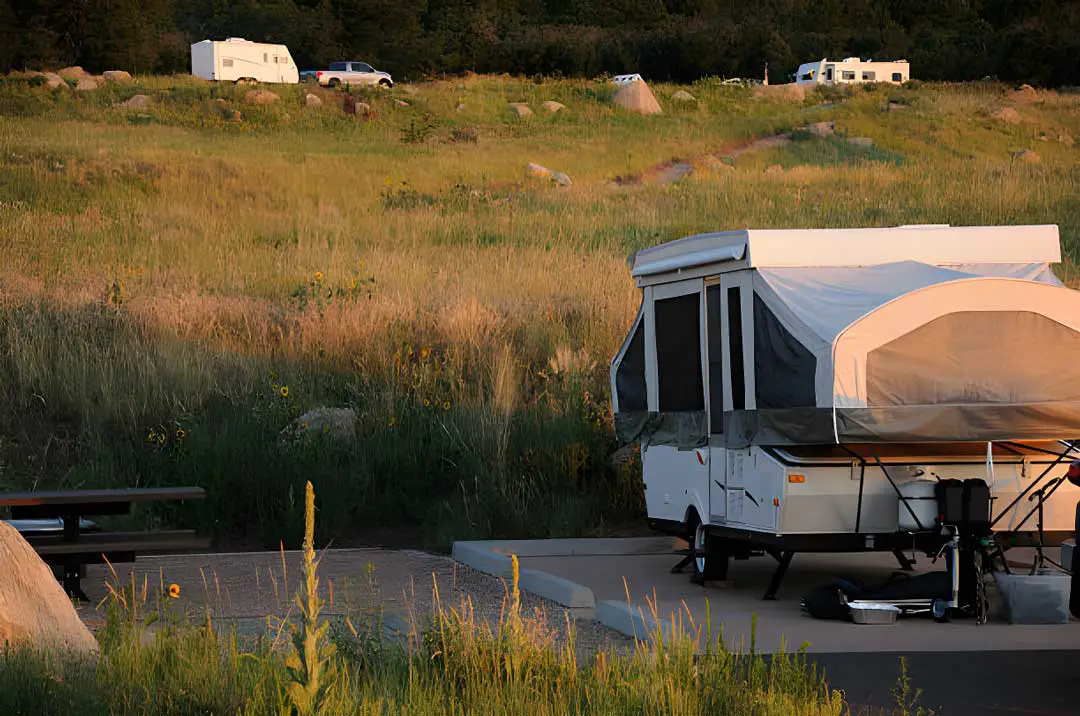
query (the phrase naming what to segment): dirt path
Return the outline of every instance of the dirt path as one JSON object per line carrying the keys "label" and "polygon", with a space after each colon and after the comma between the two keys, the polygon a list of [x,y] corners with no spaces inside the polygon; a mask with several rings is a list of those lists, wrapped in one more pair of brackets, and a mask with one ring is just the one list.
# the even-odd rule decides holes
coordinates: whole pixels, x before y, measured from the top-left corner
{"label": "dirt path", "polygon": [[[104,608],[97,605],[111,594],[107,584],[131,587],[133,577],[137,593],[147,593],[149,603],[163,602],[169,610],[184,613],[197,623],[205,621],[207,614],[221,626],[235,625],[239,634],[251,636],[267,631],[267,615],[275,622],[297,614],[293,599],[301,578],[300,551],[145,557],[133,565],[115,565],[115,575],[104,565],[89,566],[83,589],[92,602],[77,609],[86,624],[97,629],[104,621]],[[406,635],[416,625],[423,625],[438,601],[446,609],[460,610],[467,601],[477,622],[496,623],[507,604],[509,587],[501,580],[463,566],[444,556],[409,550],[365,549],[337,549],[322,553],[319,567],[320,589],[327,617],[348,616],[358,625],[382,613],[385,623]],[[587,655],[602,647],[629,648],[631,641],[591,620],[577,619],[561,606],[528,594],[520,595],[524,614],[538,613],[551,632],[565,637],[567,618],[574,622],[579,654]],[[163,596],[171,584],[179,585],[178,599]]]}

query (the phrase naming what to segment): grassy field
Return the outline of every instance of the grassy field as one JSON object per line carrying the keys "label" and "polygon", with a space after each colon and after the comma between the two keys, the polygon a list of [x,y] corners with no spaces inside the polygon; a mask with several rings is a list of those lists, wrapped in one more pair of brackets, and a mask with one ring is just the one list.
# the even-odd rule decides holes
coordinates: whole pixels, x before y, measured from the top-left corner
{"label": "grassy field", "polygon": [[[640,301],[625,265],[629,252],[690,233],[723,229],[872,226],[918,223],[986,224],[1057,223],[1066,252],[1066,280],[1080,252],[1080,94],[1020,93],[993,83],[810,93],[805,102],[783,102],[704,80],[690,87],[654,86],[666,114],[639,118],[610,105],[611,87],[599,82],[477,77],[362,94],[373,110],[365,119],[343,113],[334,93],[319,91],[323,107],[303,107],[304,87],[275,88],[282,101],[265,107],[244,104],[244,89],[173,78],[144,78],[80,94],[9,77],[0,86],[0,482],[4,488],[199,484],[208,487],[207,504],[181,514],[163,508],[136,516],[142,521],[198,524],[226,543],[297,544],[302,481],[312,479],[323,497],[319,538],[413,540],[435,547],[465,537],[599,534],[638,526],[642,503],[636,460],[616,460],[608,406],[607,367]],[[282,444],[281,428],[316,406],[352,407],[357,413],[356,439]],[[730,159],[741,143],[822,121],[836,121],[837,136],[820,138],[795,130],[791,144]],[[694,173],[676,183],[650,182],[650,168],[675,159],[694,164]],[[569,174],[572,187],[525,176],[528,161]],[[138,92],[152,97],[151,107],[132,111],[113,106]],[[518,119],[506,103],[528,101],[536,115]],[[540,108],[549,98],[568,107],[555,115]],[[692,92],[698,102],[671,101],[678,88]],[[870,150],[845,141],[849,137],[872,138]],[[1005,107],[1017,113],[1016,123],[998,118]]]}

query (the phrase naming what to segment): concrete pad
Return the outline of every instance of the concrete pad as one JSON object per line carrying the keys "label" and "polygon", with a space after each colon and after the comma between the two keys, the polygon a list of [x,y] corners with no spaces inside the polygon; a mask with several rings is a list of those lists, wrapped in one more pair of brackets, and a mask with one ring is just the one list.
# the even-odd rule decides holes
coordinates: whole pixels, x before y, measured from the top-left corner
{"label": "concrete pad", "polygon": [[544,540],[496,540],[463,542],[455,543],[454,550],[459,545],[470,545],[505,555],[516,554],[519,558],[553,556],[608,556],[646,554],[670,554],[679,540],[668,537],[647,537],[641,538],[550,539]]}
{"label": "concrete pad", "polygon": [[604,625],[619,632],[644,641],[652,641],[658,633],[663,634],[670,634],[670,627],[664,630],[664,625],[656,620],[653,616],[641,609],[624,602],[612,600],[605,600],[596,605],[596,619]]}
{"label": "concrete pad", "polygon": [[[597,604],[597,619],[615,609],[604,602],[618,602],[668,623],[682,622],[688,630],[705,635],[721,633],[728,648],[748,649],[752,643],[759,652],[793,651],[803,645],[812,653],[871,652],[881,651],[918,652],[1074,649],[1080,642],[1080,622],[1063,625],[1011,625],[1004,623],[977,625],[971,619],[957,619],[948,624],[937,624],[925,617],[907,617],[890,626],[866,626],[848,622],[814,619],[801,613],[800,599],[811,588],[843,575],[869,584],[882,582],[898,567],[891,554],[796,554],[776,601],[761,600],[776,562],[766,557],[731,562],[731,586],[697,586],[689,582],[689,574],[670,574],[679,554],[627,556],[523,557],[522,566],[553,574],[591,589]],[[609,626],[631,636],[640,625],[614,615]],[[918,570],[943,570],[943,564],[919,558]]]}

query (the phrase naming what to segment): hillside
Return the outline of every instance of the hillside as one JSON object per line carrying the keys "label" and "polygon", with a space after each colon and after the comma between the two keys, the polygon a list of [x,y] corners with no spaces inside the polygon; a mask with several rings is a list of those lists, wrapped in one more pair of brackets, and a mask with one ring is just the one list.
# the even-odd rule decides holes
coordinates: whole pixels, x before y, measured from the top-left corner
{"label": "hillside", "polygon": [[[608,412],[607,364],[640,301],[624,263],[630,251],[687,234],[729,228],[878,226],[911,223],[1058,223],[1068,257],[1061,273],[1071,281],[1080,245],[1080,96],[989,83],[819,91],[797,101],[705,80],[690,86],[653,85],[665,113],[643,118],[611,104],[612,87],[602,82],[481,76],[360,93],[358,114],[345,113],[341,95],[304,86],[269,88],[280,97],[270,105],[248,104],[243,87],[216,86],[182,77],[142,77],[80,92],[20,74],[0,82],[0,485],[203,484],[209,491],[205,513],[139,515],[137,519],[196,520],[226,541],[275,541],[299,523],[299,486],[310,477],[324,499],[319,528],[336,538],[379,539],[385,529],[437,546],[467,535],[578,535],[638,524],[640,493],[635,461],[616,459]],[[350,407],[357,415],[354,437],[284,442],[280,430],[317,406]],[[566,174],[570,183],[528,173],[529,162]],[[533,114],[520,118],[509,103],[527,103]],[[143,94],[142,107],[117,106]],[[304,106],[309,91],[322,105]],[[543,102],[566,105],[552,114]]]}

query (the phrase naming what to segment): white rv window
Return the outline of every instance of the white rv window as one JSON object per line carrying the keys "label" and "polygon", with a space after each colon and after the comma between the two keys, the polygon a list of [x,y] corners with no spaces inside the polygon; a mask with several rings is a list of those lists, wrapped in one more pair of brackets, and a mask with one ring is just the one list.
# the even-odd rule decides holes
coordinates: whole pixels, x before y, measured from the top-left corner
{"label": "white rv window", "polygon": [[864,71],[862,74],[862,81],[873,81],[877,78],[875,72],[871,71]]}
{"label": "white rv window", "polygon": [[904,79],[903,78],[901,73],[893,73],[892,76],[892,80],[895,82],[900,82]]}
{"label": "white rv window", "polygon": [[658,407],[660,412],[675,411],[704,411],[704,394],[701,357],[700,293],[692,293],[685,295],[654,301],[654,308],[658,385]]}
{"label": "white rv window", "polygon": [[847,81],[852,81],[856,79],[856,73],[853,71],[841,71],[841,79]]}
{"label": "white rv window", "polygon": [[232,67],[233,65],[233,60],[230,58],[224,58],[222,61],[223,66],[226,67]]}

